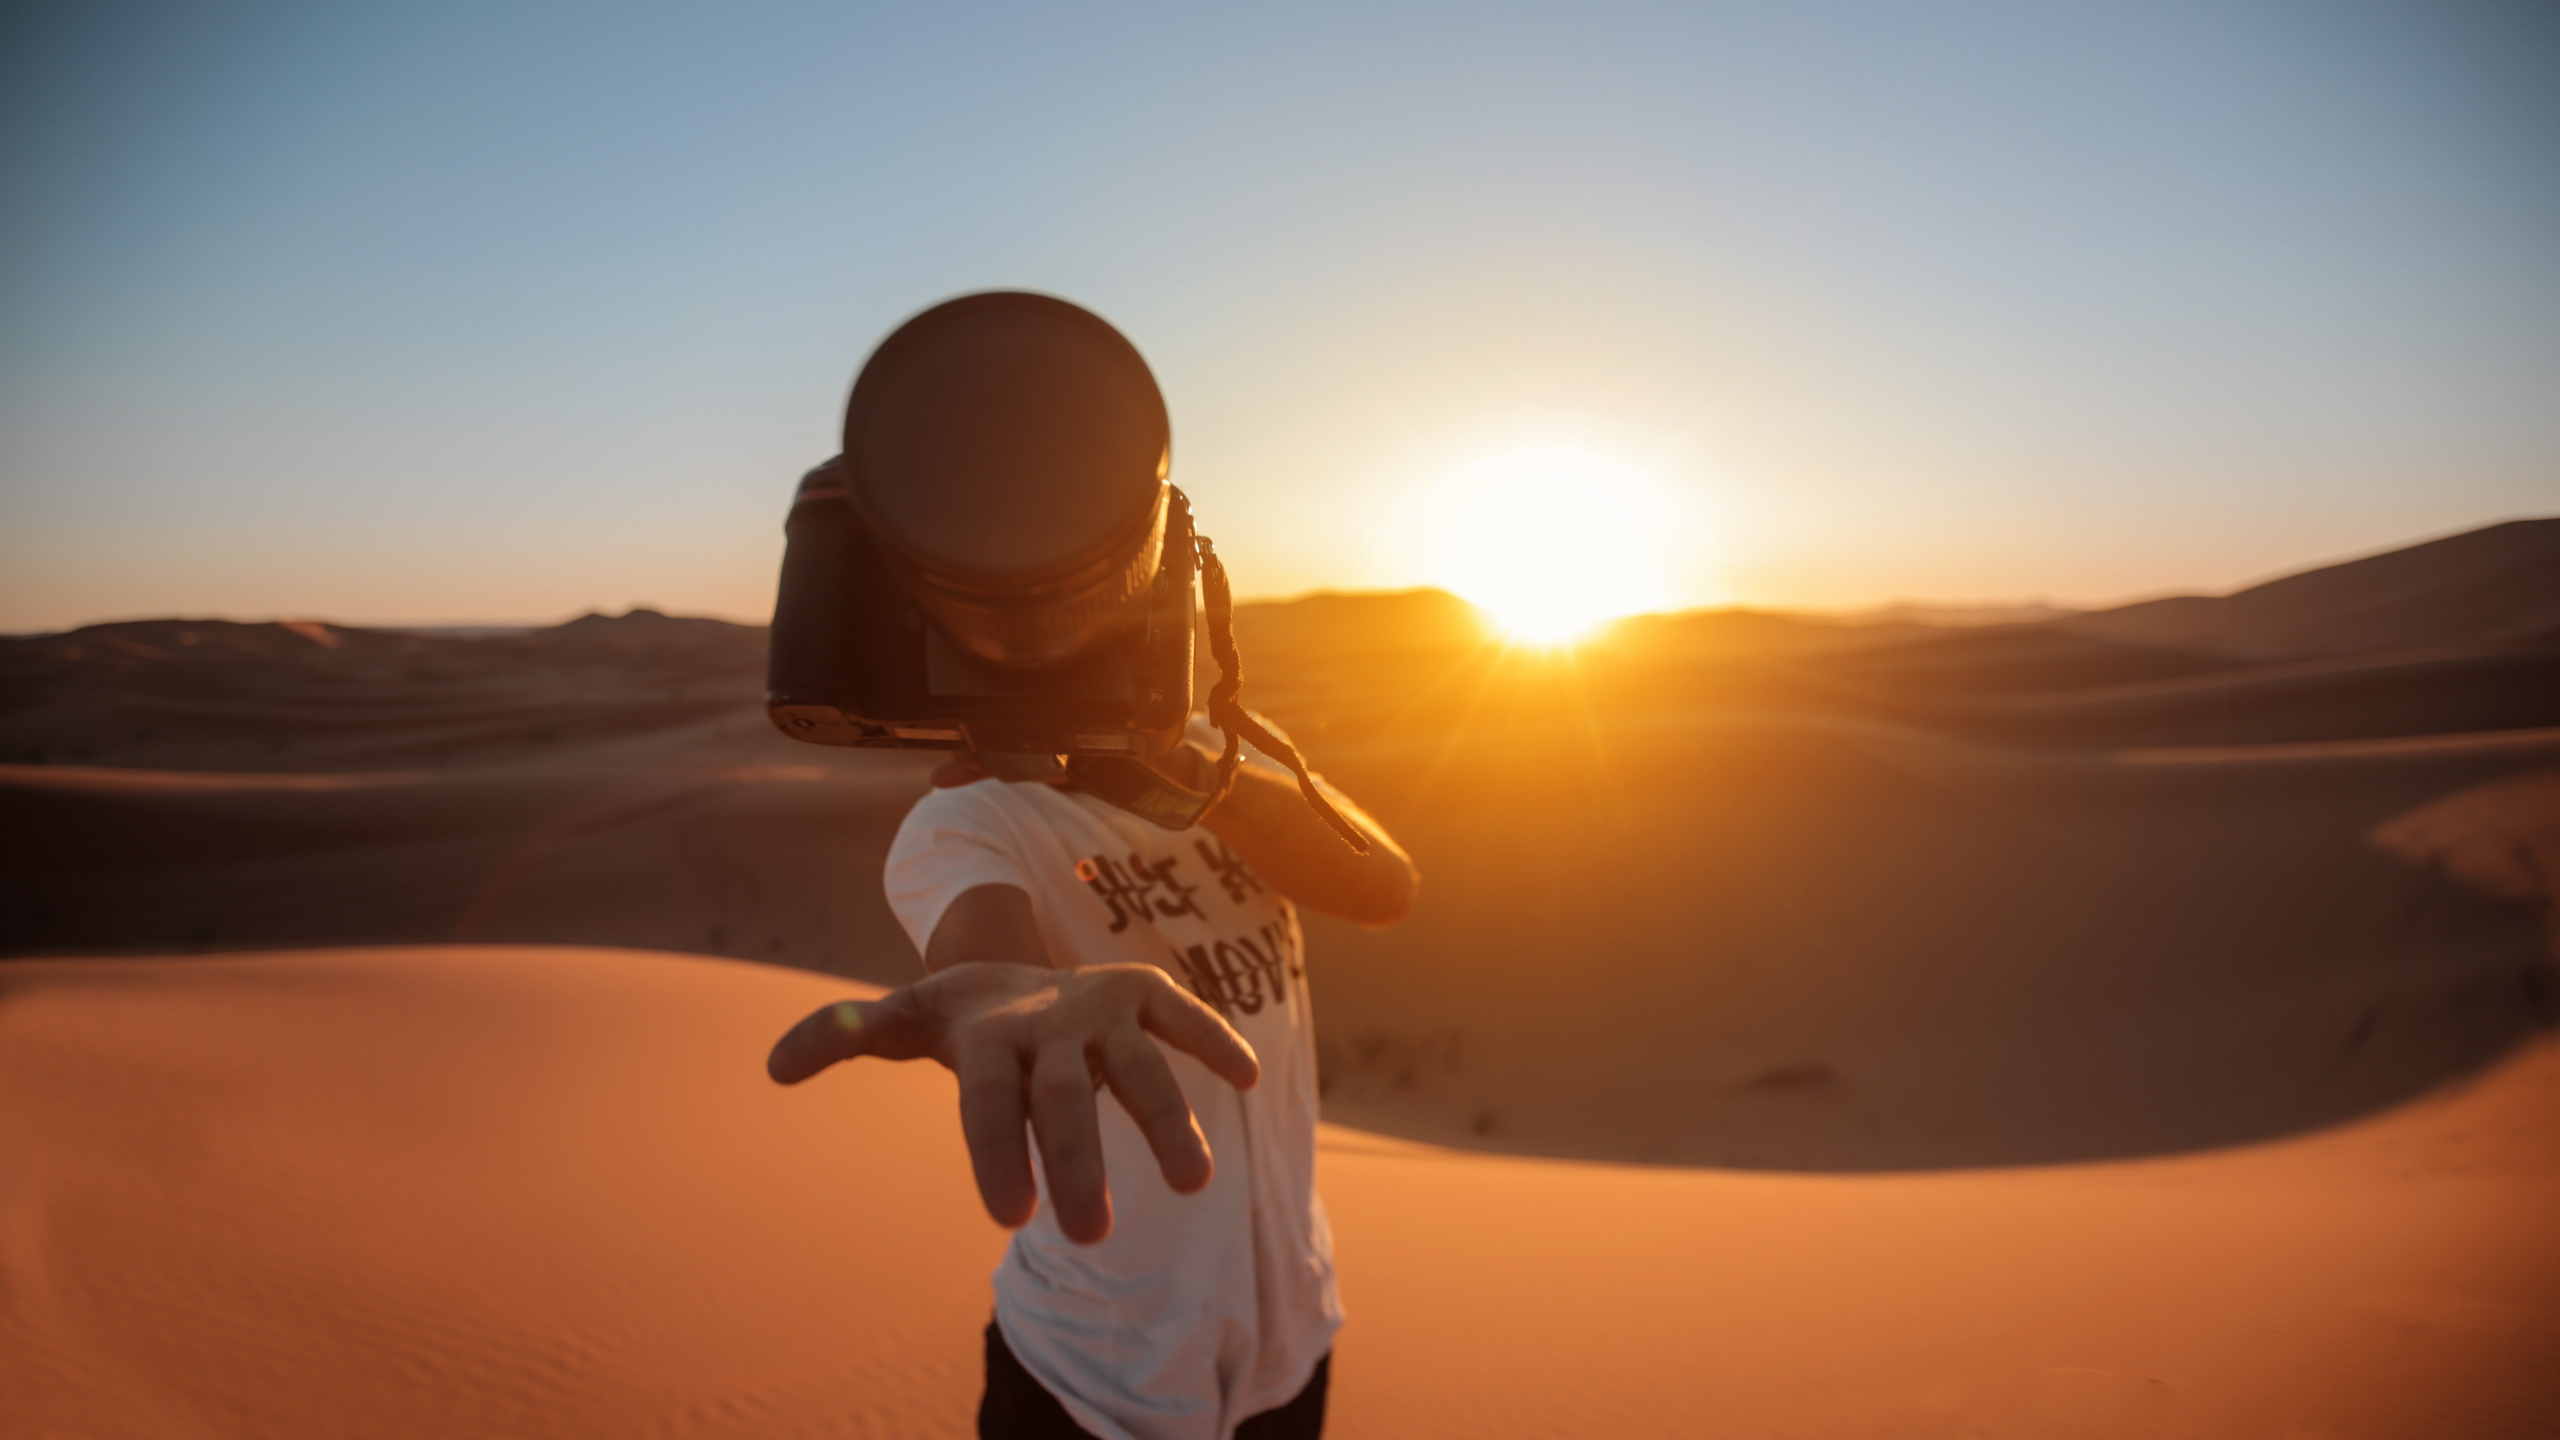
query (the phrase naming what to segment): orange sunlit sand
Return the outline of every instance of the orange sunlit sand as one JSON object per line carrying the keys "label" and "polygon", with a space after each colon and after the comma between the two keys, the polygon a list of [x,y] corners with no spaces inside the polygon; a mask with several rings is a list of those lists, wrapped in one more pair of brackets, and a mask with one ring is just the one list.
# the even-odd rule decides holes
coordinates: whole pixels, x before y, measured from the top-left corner
{"label": "orange sunlit sand", "polygon": [[[941,1071],[870,1065],[803,1092],[776,1093],[751,1061],[776,1028],[846,987],[782,969],[628,952],[480,947],[20,965],[8,973],[0,1036],[10,1286],[0,1307],[0,1375],[8,1435],[749,1435],[964,1436],[977,1386],[971,1351],[1000,1237],[976,1210]],[[2527,1435],[2535,1395],[2549,1396],[2556,1261],[2545,1221],[2560,1200],[2560,1052],[2540,1049],[2465,1092],[2324,1136],[2148,1164],[1853,1179],[1506,1160],[1328,1129],[1320,1156],[1349,1286],[1333,1433],[1346,1437],[2061,1435]]]}
{"label": "orange sunlit sand", "polygon": [[[1442,593],[1314,597],[1239,614],[1253,697],[1412,846],[1427,879],[1415,916],[1394,931],[1310,924],[1327,1116],[1322,1178],[1338,1227],[1346,1306],[1331,1433],[1343,1436],[2531,1436],[2560,1405],[2560,1095],[2548,877],[2560,871],[2560,719],[2551,713],[2560,521],[2502,525],[2248,590],[2006,627],[1861,626],[1739,611],[1639,617],[1562,658],[1488,642],[1475,609]],[[642,613],[488,638],[167,620],[0,641],[0,874],[15,953],[0,982],[0,1435],[965,1435],[997,1232],[975,1206],[941,1071],[863,1063],[786,1092],[762,1078],[764,1046],[813,1005],[918,973],[877,889],[881,853],[931,759],[789,746],[759,714],[760,630]]]}

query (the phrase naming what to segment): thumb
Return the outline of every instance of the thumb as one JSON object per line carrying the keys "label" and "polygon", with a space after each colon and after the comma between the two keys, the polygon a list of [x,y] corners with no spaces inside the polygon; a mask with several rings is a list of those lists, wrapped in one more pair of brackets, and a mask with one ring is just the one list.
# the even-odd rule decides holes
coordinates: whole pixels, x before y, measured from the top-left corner
{"label": "thumb", "polygon": [[928,1037],[919,1034],[922,1018],[914,1001],[902,990],[872,1001],[843,1000],[806,1015],[777,1041],[768,1056],[767,1071],[775,1082],[787,1085],[799,1083],[832,1065],[867,1054],[892,1059],[912,1059],[925,1052]]}

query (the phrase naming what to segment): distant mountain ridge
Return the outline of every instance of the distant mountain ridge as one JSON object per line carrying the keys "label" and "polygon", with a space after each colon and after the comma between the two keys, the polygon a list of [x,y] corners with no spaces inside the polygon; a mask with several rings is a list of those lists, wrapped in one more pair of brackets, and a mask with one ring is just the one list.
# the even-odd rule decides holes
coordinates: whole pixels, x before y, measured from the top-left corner
{"label": "distant mountain ridge", "polygon": [[2051,620],[2053,628],[2098,639],[2259,661],[2317,659],[2448,648],[2560,641],[2560,517],[2509,521],[2279,578],[2224,596],[2174,596]]}
{"label": "distant mountain ridge", "polygon": [[[1698,629],[1757,646],[1798,644],[1822,649],[1961,632],[2061,634],[2230,662],[2314,660],[2424,650],[2560,642],[2560,516],[2511,520],[2355,559],[2299,571],[2221,596],[2175,595],[2097,610],[2068,610],[2039,603],[2008,606],[1902,603],[1864,612],[1829,614],[1733,607],[1640,617],[1644,623]],[[58,634],[0,637],[0,649],[63,653],[65,642],[141,659],[176,653],[290,655],[343,646],[414,652],[458,642],[506,642],[535,649],[600,647],[609,650],[760,646],[764,626],[634,608],[623,615],[589,613],[553,626],[360,627],[308,619],[258,623],[178,618],[101,623]],[[1312,637],[1354,649],[1476,643],[1492,632],[1488,617],[1460,596],[1426,588],[1394,592],[1320,592],[1296,598],[1240,602],[1236,609],[1240,635],[1287,646]]]}
{"label": "distant mountain ridge", "polygon": [[[2560,726],[2560,518],[2516,521],[2279,578],[2223,597],[2183,596],[2028,623],[1927,626],[1732,609],[1633,618],[1581,652],[1556,655],[1506,646],[1477,608],[1443,591],[1319,595],[1236,607],[1248,703],[1313,734],[1545,724],[1554,705],[1859,716],[1990,743],[2102,747],[2301,742]],[[495,635],[424,634],[295,620],[256,624],[200,619],[122,621],[49,636],[0,638],[0,761],[218,770],[346,770],[507,763],[583,745],[668,743],[697,756],[817,763],[805,746],[779,749],[762,714],[766,628],[639,609]],[[1198,680],[1204,694],[1216,671],[1203,643]]]}

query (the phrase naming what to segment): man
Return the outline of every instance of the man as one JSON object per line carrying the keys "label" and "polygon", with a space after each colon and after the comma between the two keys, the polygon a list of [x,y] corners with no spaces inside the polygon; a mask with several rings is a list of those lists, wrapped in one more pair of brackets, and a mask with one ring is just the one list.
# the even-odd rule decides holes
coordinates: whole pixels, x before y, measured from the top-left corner
{"label": "man", "polygon": [[[1330,1342],[1339,1322],[1326,1221],[1312,1184],[1318,1087],[1297,905],[1371,925],[1389,924],[1410,910],[1418,879],[1412,864],[1375,823],[1336,793],[1335,806],[1370,842],[1357,854],[1309,807],[1289,773],[1256,754],[1193,830],[1166,831],[1068,785],[1004,782],[976,755],[947,762],[899,831],[885,873],[890,903],[925,957],[929,978],[873,1002],[845,1002],[811,1014],[780,1040],[769,1062],[775,1080],[791,1084],[854,1056],[940,1060],[960,1077],[964,1136],[987,1211],[1017,1233],[997,1273],[979,1432],[987,1440],[1088,1436],[1111,1440],[1292,1440],[1321,1433]],[[1195,719],[1192,740],[1148,764],[1191,791],[1209,791],[1208,729]],[[1026,1121],[1040,1156],[1036,1173],[1025,1146]]]}

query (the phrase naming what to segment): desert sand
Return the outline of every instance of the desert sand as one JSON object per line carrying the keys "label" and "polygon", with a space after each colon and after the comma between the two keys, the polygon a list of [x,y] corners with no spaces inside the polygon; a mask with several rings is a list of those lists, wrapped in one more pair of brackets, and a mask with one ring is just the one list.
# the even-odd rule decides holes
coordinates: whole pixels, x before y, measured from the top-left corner
{"label": "desert sand", "polygon": [[[1339,1352],[1337,1435],[2508,1436],[2560,1430],[2560,1011],[2551,882],[2560,872],[2560,521],[2517,522],[2220,596],[1964,629],[1728,612],[1644,619],[1564,656],[1509,650],[1445,595],[1324,597],[1241,612],[1249,694],[1413,849],[1427,878],[1415,916],[1390,931],[1310,925],[1328,1120],[1325,1169],[1353,1320]],[[965,1433],[997,1233],[974,1207],[940,1072],[867,1065],[787,1093],[760,1078],[764,1045],[815,1003],[919,972],[878,894],[877,863],[930,758],[792,746],[762,721],[760,630],[638,613],[499,637],[148,620],[0,644],[0,954],[0,1097],[0,1435]]]}
{"label": "desert sand", "polygon": [[[16,1159],[0,1182],[0,1385],[11,1435],[964,1435],[975,1392],[974,1343],[1000,1233],[976,1209],[953,1124],[954,1086],[932,1066],[852,1066],[800,1091],[773,1088],[755,1063],[771,1034],[846,985],[770,967],[627,951],[459,947],[21,964],[0,974],[0,1150]],[[1338,1349],[1334,1434],[1358,1436],[2541,1435],[2560,1396],[2559,1049],[2541,1047],[2475,1085],[2339,1131],[2236,1151],[2148,1162],[1891,1177],[1796,1177],[1481,1157],[1327,1127],[1323,1160],[1353,1322]]]}

